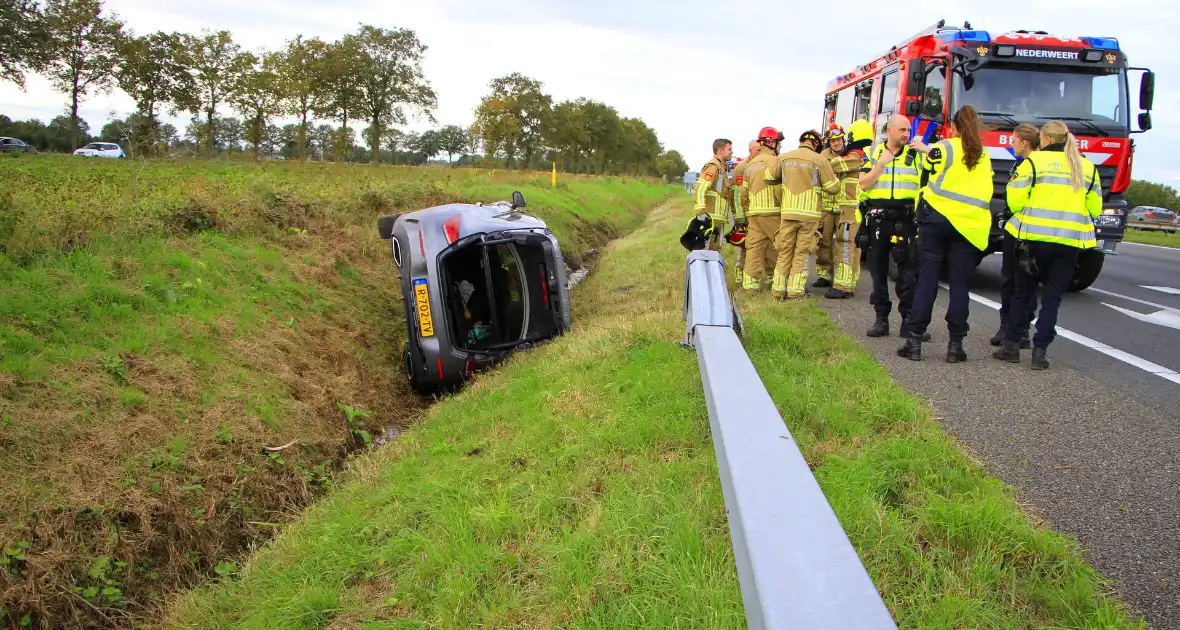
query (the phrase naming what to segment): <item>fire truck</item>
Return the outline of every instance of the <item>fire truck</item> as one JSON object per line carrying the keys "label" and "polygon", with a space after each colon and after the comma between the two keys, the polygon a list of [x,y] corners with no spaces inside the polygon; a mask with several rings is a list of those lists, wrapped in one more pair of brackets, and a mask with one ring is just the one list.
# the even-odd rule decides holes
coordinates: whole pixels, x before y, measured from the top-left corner
{"label": "fire truck", "polygon": [[[928,143],[939,140],[941,131],[958,108],[971,103],[980,113],[988,129],[982,136],[994,169],[993,228],[988,253],[1000,250],[1005,203],[1005,186],[1016,158],[1012,150],[1012,132],[1021,122],[1039,126],[1052,119],[1065,120],[1077,139],[1080,152],[1096,165],[1102,181],[1104,212],[1094,220],[1100,247],[1082,253],[1070,289],[1076,291],[1089,287],[1099,275],[1105,257],[1123,237],[1128,205],[1123,196],[1130,183],[1134,144],[1130,135],[1150,130],[1155,75],[1148,69],[1130,67],[1117,39],[1106,37],[1064,37],[1027,29],[996,35],[969,26],[950,27],[941,22],[911,37],[870,62],[832,80],[825,91],[824,123],[847,126],[857,119],[869,119],[877,133],[876,143],[883,141],[887,121],[892,114],[902,114],[911,120],[911,134]],[[1139,70],[1138,113],[1133,130],[1127,75]]]}

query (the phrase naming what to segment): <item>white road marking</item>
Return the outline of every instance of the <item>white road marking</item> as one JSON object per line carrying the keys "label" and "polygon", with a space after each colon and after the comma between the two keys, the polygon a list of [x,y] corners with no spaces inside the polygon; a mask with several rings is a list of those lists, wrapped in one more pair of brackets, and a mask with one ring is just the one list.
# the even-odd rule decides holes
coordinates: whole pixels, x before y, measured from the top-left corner
{"label": "white road marking", "polygon": [[1167,327],[1180,330],[1180,311],[1172,309],[1165,309],[1149,314],[1144,314],[1107,303],[1103,302],[1104,305],[1138,320],[1144,322]]}
{"label": "white road marking", "polygon": [[[1058,336],[1067,339],[1149,373],[1160,377],[1173,383],[1180,384],[1180,374],[1176,371],[1110,346],[1091,338],[1058,326],[1057,331]],[[984,305],[994,310],[998,310],[1002,304],[971,292],[968,293],[971,300]],[[944,289],[950,290],[946,283],[940,282],[940,286]]]}
{"label": "white road marking", "polygon": [[1180,251],[1178,248],[1166,246],[1152,245],[1151,244],[1139,243],[1128,241],[1121,241],[1118,245],[1128,245],[1136,247],[1143,247],[1167,250],[1174,252]]}
{"label": "white road marking", "polygon": [[1143,288],[1160,292],[1175,295],[1180,295],[1180,289],[1172,287],[1140,285],[1142,289]]}
{"label": "white road marking", "polygon": [[1088,287],[1087,292],[1094,292],[1112,296],[1160,309],[1171,309],[1172,307],[1167,306],[1118,293],[1093,287]]}

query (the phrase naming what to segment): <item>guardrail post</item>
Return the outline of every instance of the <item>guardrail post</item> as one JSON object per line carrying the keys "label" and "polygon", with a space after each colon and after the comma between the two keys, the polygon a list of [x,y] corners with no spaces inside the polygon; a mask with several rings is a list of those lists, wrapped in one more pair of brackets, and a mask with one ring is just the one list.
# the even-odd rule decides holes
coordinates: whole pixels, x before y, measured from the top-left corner
{"label": "guardrail post", "polygon": [[688,254],[685,295],[686,343],[696,349],[748,626],[752,630],[897,630],[893,620],[760,379],[733,327],[738,318],[729,298],[723,260],[718,252],[699,251]]}

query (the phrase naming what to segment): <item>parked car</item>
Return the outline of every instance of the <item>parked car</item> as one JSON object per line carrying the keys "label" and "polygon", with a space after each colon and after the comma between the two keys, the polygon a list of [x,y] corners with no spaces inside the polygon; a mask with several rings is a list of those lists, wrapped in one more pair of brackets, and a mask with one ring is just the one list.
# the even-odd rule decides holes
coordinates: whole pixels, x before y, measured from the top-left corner
{"label": "parked car", "polygon": [[1149,206],[1138,206],[1129,211],[1127,219],[1129,221],[1166,222],[1176,222],[1179,215],[1173,211],[1162,208]]}
{"label": "parked car", "polygon": [[37,153],[37,148],[16,138],[4,137],[0,137],[0,152],[7,153]]}
{"label": "parked car", "polygon": [[120,145],[114,143],[94,142],[86,145],[74,151],[73,155],[92,157],[115,158],[124,158],[125,155]]}
{"label": "parked car", "polygon": [[571,310],[565,263],[557,240],[541,219],[520,209],[526,206],[522,193],[513,192],[513,202],[450,204],[378,219],[378,228],[382,239],[390,239],[392,257],[400,277],[408,340],[402,359],[412,387],[419,391],[456,388],[478,371],[499,362],[515,351],[529,349],[571,329]]}

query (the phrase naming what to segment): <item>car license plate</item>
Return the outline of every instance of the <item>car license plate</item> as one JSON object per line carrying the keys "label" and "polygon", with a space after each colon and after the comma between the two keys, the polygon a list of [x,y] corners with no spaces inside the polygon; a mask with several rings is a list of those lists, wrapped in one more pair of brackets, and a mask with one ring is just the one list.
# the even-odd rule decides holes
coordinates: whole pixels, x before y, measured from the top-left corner
{"label": "car license plate", "polygon": [[416,302],[420,332],[423,337],[427,337],[434,336],[432,314],[429,299],[429,295],[427,283],[427,279],[422,278],[413,280],[414,293]]}

